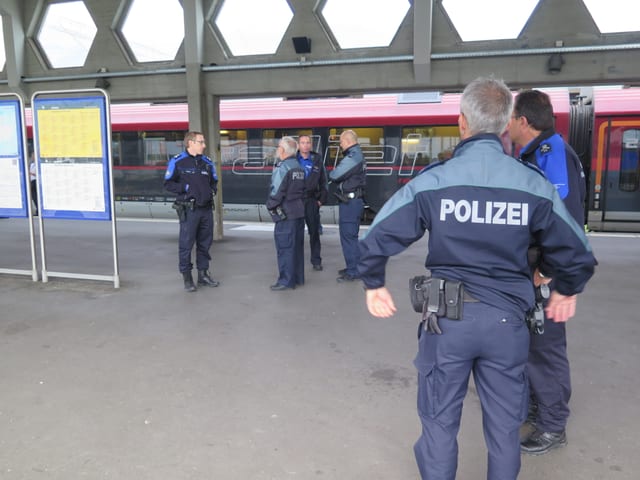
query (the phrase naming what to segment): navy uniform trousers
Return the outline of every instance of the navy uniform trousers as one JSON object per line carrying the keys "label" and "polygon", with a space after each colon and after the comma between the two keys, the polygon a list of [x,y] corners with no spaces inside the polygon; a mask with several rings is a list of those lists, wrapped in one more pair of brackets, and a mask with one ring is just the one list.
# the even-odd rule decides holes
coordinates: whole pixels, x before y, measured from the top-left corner
{"label": "navy uniform trousers", "polygon": [[213,212],[211,207],[204,208],[186,209],[186,220],[180,222],[179,241],[179,271],[182,273],[191,271],[193,266],[191,262],[191,253],[194,243],[196,244],[196,265],[198,270],[208,270],[211,258],[209,252],[213,239]]}
{"label": "navy uniform trousers", "polygon": [[307,198],[305,201],[305,222],[309,233],[310,249],[310,260],[312,265],[322,265],[320,234],[320,213],[318,204],[316,198]]}
{"label": "navy uniform trousers", "polygon": [[295,289],[295,285],[304,285],[304,218],[297,219],[289,219],[276,222],[274,229],[274,238],[277,255],[277,260],[279,273],[279,277],[277,283]]}
{"label": "navy uniform trousers", "polygon": [[532,396],[537,405],[536,428],[541,431],[558,433],[565,430],[570,411],[568,406],[571,393],[570,368],[567,353],[566,324],[554,322],[545,318],[543,335],[531,335],[531,339],[529,351],[529,361],[527,368]]}
{"label": "navy uniform trousers", "polygon": [[482,303],[465,303],[462,320],[438,319],[443,334],[438,335],[419,330],[419,350],[414,362],[418,371],[418,412],[422,425],[422,434],[414,446],[414,450],[421,477],[430,480],[454,480],[456,476],[458,451],[457,436],[460,424],[463,403],[468,387],[469,375],[473,372],[475,387],[481,403],[485,442],[488,450],[488,465],[487,480],[515,480],[520,470],[520,452],[519,429],[526,415],[528,400],[528,387],[525,370],[528,355],[529,333],[524,321],[524,312],[520,317]]}
{"label": "navy uniform trousers", "polygon": [[362,198],[355,198],[339,204],[339,230],[341,245],[345,262],[346,270],[346,274],[354,277],[358,276],[357,266],[360,256],[358,241],[360,222],[364,207],[364,203]]}

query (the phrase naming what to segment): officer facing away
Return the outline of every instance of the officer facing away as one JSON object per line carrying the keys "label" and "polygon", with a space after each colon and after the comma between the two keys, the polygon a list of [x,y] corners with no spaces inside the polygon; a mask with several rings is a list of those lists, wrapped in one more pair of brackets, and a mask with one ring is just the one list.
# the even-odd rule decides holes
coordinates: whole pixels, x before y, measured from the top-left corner
{"label": "officer facing away", "polygon": [[[531,336],[527,369],[531,392],[528,422],[530,435],[522,440],[522,452],[539,455],[566,444],[566,427],[569,414],[569,403],[571,388],[565,324],[544,320],[544,334]],[[521,147],[520,158],[539,167],[554,185],[569,212],[579,225],[584,224],[584,204],[586,196],[585,176],[578,156],[554,129],[553,107],[547,94],[537,90],[528,90],[517,94],[509,127],[509,133],[512,141]],[[543,263],[536,266],[533,283],[537,286],[550,275],[550,269]]]}
{"label": "officer facing away", "polygon": [[454,480],[457,467],[457,435],[470,372],[473,376],[483,413],[484,435],[488,451],[488,480],[514,480],[520,471],[519,429],[525,417],[528,393],[525,370],[528,354],[529,332],[525,324],[525,314],[534,304],[531,273],[527,260],[527,251],[533,239],[540,248],[556,284],[546,308],[547,316],[557,322],[565,322],[575,314],[576,297],[593,273],[596,262],[582,228],[571,217],[555,189],[538,170],[505,154],[499,136],[506,128],[512,110],[513,96],[503,81],[492,78],[478,78],[470,83],[463,92],[459,120],[461,139],[450,160],[430,165],[389,199],[360,243],[361,256],[358,268],[366,290],[366,301],[369,312],[376,317],[391,317],[397,309],[385,284],[385,268],[388,258],[402,251],[429,231],[428,253],[425,265],[431,274],[429,294],[422,307],[424,320],[419,327],[419,349],[414,363],[418,371],[418,411],[422,424],[422,433],[414,448],[420,473],[423,479]]}
{"label": "officer facing away", "polygon": [[276,283],[270,286],[272,291],[280,291],[294,288],[298,285],[304,285],[304,206],[303,202],[304,188],[304,172],[296,157],[298,145],[293,137],[285,136],[280,141],[277,150],[278,160],[273,169],[269,195],[266,202],[266,206],[275,222],[274,236],[279,274]]}
{"label": "officer facing away", "polygon": [[333,183],[337,183],[337,190],[336,195],[339,201],[339,234],[346,267],[339,271],[338,282],[348,282],[356,280],[358,276],[357,267],[359,259],[358,237],[361,217],[364,209],[364,197],[366,182],[366,164],[356,133],[351,130],[345,130],[340,136],[340,145],[344,156],[336,168],[330,172],[329,177]]}
{"label": "officer facing away", "polygon": [[218,179],[213,161],[203,154],[206,144],[203,134],[192,130],[185,135],[184,142],[185,150],[170,160],[165,174],[164,187],[170,192],[176,195],[174,206],[178,214],[180,226],[179,239],[179,270],[183,276],[185,290],[192,292],[196,290],[191,273],[192,268],[191,257],[192,248],[196,243],[196,264],[198,271],[198,286],[218,287],[219,282],[210,277],[208,271],[211,258],[209,252],[213,239],[213,196],[217,191]]}
{"label": "officer facing away", "polygon": [[326,203],[328,194],[326,171],[321,156],[312,150],[312,141],[310,135],[300,135],[298,138],[299,148],[297,154],[297,159],[304,171],[305,179],[304,207],[305,211],[305,222],[309,233],[310,251],[310,258],[314,271],[323,271],[321,253],[320,230],[320,206]]}

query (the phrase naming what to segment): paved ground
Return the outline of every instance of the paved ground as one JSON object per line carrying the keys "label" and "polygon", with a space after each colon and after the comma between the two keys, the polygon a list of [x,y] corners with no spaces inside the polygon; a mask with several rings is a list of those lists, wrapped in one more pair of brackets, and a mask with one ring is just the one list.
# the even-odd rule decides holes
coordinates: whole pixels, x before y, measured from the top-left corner
{"label": "paved ground", "polygon": [[[325,270],[319,273],[307,268],[306,286],[290,292],[271,292],[268,287],[276,277],[275,251],[269,226],[226,224],[224,239],[213,245],[213,275],[223,283],[219,288],[185,293],[177,269],[177,223],[171,222],[118,221],[121,288],[116,290],[110,282],[50,278],[48,283],[33,282],[29,276],[0,274],[0,479],[235,480],[300,479],[304,480],[417,479],[412,447],[420,429],[415,409],[416,383],[413,362],[417,316],[410,309],[405,288],[409,277],[421,272],[426,244],[424,240],[389,263],[389,280],[400,311],[393,319],[375,319],[366,312],[360,284],[337,285],[336,271],[343,266],[336,229],[328,226],[322,238]],[[640,471],[639,403],[640,324],[638,319],[640,254],[639,236],[590,236],[601,266],[579,302],[579,313],[568,325],[574,388],[568,446],[542,457],[524,457],[520,479],[636,480]],[[109,223],[50,220],[46,224],[48,271],[113,274]],[[486,460],[478,398],[471,384],[465,405],[460,437],[459,480],[484,479]],[[0,218],[0,268],[30,269],[26,220]]]}

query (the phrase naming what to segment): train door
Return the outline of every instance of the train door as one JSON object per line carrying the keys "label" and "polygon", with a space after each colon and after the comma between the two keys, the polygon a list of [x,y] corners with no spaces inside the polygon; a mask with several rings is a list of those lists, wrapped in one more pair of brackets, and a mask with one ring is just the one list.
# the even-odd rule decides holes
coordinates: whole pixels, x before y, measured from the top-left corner
{"label": "train door", "polygon": [[[599,225],[607,229],[611,228],[610,222],[640,222],[640,119],[610,119],[596,125],[595,151],[596,151],[595,163],[592,167],[593,201],[591,202],[589,220],[597,229]],[[599,216],[602,223],[594,222]]]}

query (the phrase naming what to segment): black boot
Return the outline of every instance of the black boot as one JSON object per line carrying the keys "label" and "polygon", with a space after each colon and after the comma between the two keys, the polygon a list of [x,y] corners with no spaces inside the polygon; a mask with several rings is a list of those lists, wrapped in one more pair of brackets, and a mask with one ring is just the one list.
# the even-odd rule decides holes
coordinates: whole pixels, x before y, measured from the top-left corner
{"label": "black boot", "polygon": [[211,278],[206,270],[199,270],[198,273],[198,285],[203,286],[215,287],[219,286],[219,282]]}
{"label": "black boot", "polygon": [[191,272],[190,271],[188,272],[183,272],[184,285],[184,289],[188,292],[193,292],[197,290],[192,278]]}

